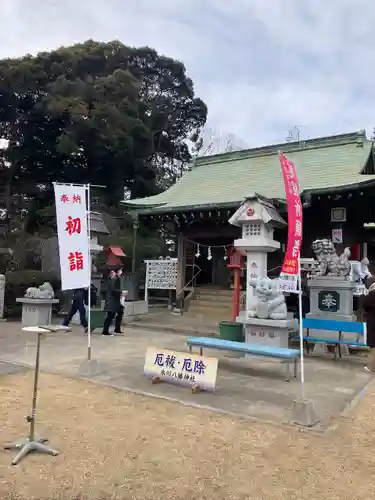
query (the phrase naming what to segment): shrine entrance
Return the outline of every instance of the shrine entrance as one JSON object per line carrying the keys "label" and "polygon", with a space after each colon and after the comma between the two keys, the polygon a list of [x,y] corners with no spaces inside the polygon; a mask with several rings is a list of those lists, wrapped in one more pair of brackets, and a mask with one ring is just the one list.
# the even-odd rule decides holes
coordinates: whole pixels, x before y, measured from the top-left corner
{"label": "shrine entrance", "polygon": [[196,265],[201,269],[196,279],[196,286],[209,285],[213,285],[213,272],[212,259],[208,260],[206,256],[201,255],[195,259]]}
{"label": "shrine entrance", "polygon": [[227,254],[228,250],[226,246],[200,246],[199,251],[196,251],[195,256],[195,264],[199,267],[200,271],[197,276],[196,283],[197,286],[204,286],[208,285],[226,289],[230,287],[230,273],[227,268]]}

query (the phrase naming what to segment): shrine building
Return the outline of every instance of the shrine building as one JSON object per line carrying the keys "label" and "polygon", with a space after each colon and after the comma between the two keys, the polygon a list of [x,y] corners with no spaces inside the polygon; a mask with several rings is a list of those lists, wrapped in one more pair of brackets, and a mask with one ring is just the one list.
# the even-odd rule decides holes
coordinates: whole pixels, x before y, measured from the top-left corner
{"label": "shrine building", "polygon": [[[228,220],[250,192],[257,193],[271,200],[280,214],[287,220],[284,186],[277,152],[282,151],[295,164],[300,182],[304,221],[302,257],[313,257],[310,247],[313,240],[319,238],[332,238],[339,253],[348,245],[352,250],[352,259],[359,259],[365,256],[375,263],[375,229],[367,229],[375,219],[375,174],[373,141],[367,139],[365,131],[358,132],[262,147],[198,158],[192,162],[191,169],[173,186],[158,195],[124,202],[127,211],[133,215],[136,227],[139,219],[145,218],[162,220],[168,232],[176,236],[178,267],[176,292],[207,285],[223,288],[230,288],[230,272],[227,268],[227,256],[234,240],[240,237],[240,229],[229,224]],[[276,230],[274,238],[281,242],[281,249],[268,256],[269,276],[277,276],[283,260],[288,228]]]}

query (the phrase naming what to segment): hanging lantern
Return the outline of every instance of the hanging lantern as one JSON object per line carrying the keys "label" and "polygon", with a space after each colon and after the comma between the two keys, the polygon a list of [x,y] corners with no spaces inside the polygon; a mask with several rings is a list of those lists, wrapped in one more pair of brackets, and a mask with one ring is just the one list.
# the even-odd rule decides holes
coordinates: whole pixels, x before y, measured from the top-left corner
{"label": "hanging lantern", "polygon": [[200,246],[201,245],[197,244],[197,251],[195,255],[198,259],[199,258],[201,254],[200,251]]}
{"label": "hanging lantern", "polygon": [[228,257],[227,248],[228,247],[224,247],[224,258],[223,256],[224,261],[226,261]]}
{"label": "hanging lantern", "polygon": [[211,247],[208,247],[208,251],[207,260],[211,260],[212,258]]}

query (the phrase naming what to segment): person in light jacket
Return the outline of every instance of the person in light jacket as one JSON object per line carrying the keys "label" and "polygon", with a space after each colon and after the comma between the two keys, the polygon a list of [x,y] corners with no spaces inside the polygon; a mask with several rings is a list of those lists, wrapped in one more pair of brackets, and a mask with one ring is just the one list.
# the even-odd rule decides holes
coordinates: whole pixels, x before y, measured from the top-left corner
{"label": "person in light jacket", "polygon": [[369,372],[375,372],[375,277],[371,277],[366,280],[366,284],[368,287],[368,294],[362,297],[362,308],[365,314],[365,319],[367,326],[367,345],[371,348],[370,352],[368,356],[367,363],[365,370]]}
{"label": "person in light jacket", "polygon": [[122,333],[121,328],[121,324],[123,316],[123,311],[124,309],[121,303],[121,283],[120,279],[123,271],[121,269],[117,271],[110,270],[107,291],[106,293],[104,310],[107,314],[104,322],[102,335],[107,336],[114,335],[108,331],[113,321],[115,318],[115,326],[114,333]]}

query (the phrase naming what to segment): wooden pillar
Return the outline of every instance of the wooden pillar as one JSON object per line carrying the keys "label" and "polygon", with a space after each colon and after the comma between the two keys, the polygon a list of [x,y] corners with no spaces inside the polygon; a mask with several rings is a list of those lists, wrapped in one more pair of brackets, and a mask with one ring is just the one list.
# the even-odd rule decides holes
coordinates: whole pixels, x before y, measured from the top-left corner
{"label": "wooden pillar", "polygon": [[176,307],[181,310],[183,309],[183,300],[185,293],[184,287],[185,285],[186,258],[187,256],[187,243],[183,236],[181,231],[178,236],[177,247],[177,257],[178,261],[177,268],[177,273],[176,296]]}

